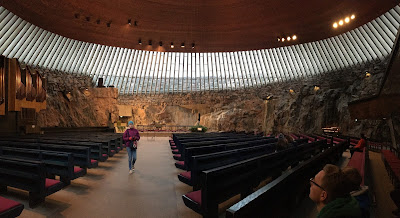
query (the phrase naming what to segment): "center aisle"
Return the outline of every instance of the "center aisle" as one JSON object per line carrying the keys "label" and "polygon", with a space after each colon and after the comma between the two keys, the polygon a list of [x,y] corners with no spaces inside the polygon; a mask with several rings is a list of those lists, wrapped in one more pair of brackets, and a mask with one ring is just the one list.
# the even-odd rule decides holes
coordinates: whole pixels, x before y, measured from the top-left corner
{"label": "center aisle", "polygon": [[171,150],[168,141],[169,137],[159,137],[152,140],[147,140],[151,138],[143,137],[140,142],[137,154],[138,158],[135,167],[135,172],[130,176],[128,166],[128,157],[125,149],[105,162],[101,162],[98,168],[88,170],[88,174],[82,177],[72,181],[71,185],[61,191],[46,198],[46,202],[35,209],[31,209],[25,205],[25,209],[21,217],[114,217],[169,217],[173,218],[178,217],[201,217],[185,206],[182,200],[182,195],[192,190],[192,188],[182,183],[178,180],[177,176],[181,171],[174,166],[175,161],[172,157]]}

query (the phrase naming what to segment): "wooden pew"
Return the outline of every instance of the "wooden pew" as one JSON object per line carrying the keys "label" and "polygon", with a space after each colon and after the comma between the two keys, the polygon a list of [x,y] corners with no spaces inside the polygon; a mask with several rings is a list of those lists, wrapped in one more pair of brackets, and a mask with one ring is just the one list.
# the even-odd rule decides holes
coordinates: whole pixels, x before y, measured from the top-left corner
{"label": "wooden pew", "polygon": [[13,218],[19,216],[22,212],[24,208],[24,205],[20,203],[0,196],[0,217],[3,218]]}
{"label": "wooden pew", "polygon": [[64,185],[61,181],[50,179],[48,179],[44,176],[46,175],[45,164],[39,161],[30,161],[21,159],[4,157],[0,157],[0,191],[6,191],[8,186],[24,190],[29,191],[29,206],[33,207],[45,200],[45,197],[62,189]]}
{"label": "wooden pew", "polygon": [[72,153],[74,156],[74,165],[79,166],[83,168],[90,168],[97,167],[98,163],[96,162],[91,161],[90,152],[90,148],[87,147],[77,146],[55,145],[51,144],[29,143],[31,142],[16,142],[4,141],[0,141],[0,146],[12,147],[30,149],[46,150],[48,151],[63,152]]}
{"label": "wooden pew", "polygon": [[196,155],[198,155],[210,153],[236,149],[240,148],[249,147],[266,144],[272,143],[277,141],[277,139],[275,138],[267,138],[269,139],[265,139],[253,141],[248,141],[233,143],[223,143],[212,145],[197,147],[190,147],[185,149],[183,166],[180,166],[181,162],[178,162],[174,165],[178,168],[182,169],[182,167],[187,170],[191,170],[192,164],[192,157]]}
{"label": "wooden pew", "polygon": [[[260,182],[270,177],[274,178],[278,175],[290,165],[297,162],[304,160],[304,153],[298,150],[304,150],[304,147],[298,146],[278,152],[264,155],[224,166],[204,171],[201,174],[201,190],[191,192],[182,196],[185,205],[206,217],[218,217],[218,204],[240,193],[243,198],[252,192],[253,188],[257,187]],[[312,143],[312,149],[306,149],[314,154],[317,154],[322,144],[326,144],[325,140]]]}
{"label": "wooden pew", "polygon": [[290,214],[301,199],[308,195],[309,191],[309,179],[322,169],[325,164],[330,163],[334,163],[335,157],[342,153],[344,142],[330,147],[317,155],[282,174],[282,175],[265,186],[243,199],[239,202],[227,209],[225,214],[227,218],[256,217],[289,217],[294,214]]}
{"label": "wooden pew", "polygon": [[60,180],[66,185],[69,185],[71,180],[75,179],[82,176],[86,174],[86,169],[74,166],[73,158],[73,154],[69,153],[61,152],[56,152],[39,150],[29,149],[23,149],[11,147],[0,147],[0,156],[18,158],[26,160],[33,160],[40,161],[45,163],[46,175],[47,177],[52,178],[56,175],[60,176]]}

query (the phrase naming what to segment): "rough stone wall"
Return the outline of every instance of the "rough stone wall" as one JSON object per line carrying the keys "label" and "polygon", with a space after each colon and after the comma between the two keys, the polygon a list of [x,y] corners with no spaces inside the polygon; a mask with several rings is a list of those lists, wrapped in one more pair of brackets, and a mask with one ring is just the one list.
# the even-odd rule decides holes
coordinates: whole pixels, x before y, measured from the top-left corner
{"label": "rough stone wall", "polygon": [[105,126],[109,125],[109,118],[111,113],[111,122],[112,122],[118,119],[118,111],[116,107],[118,94],[118,90],[114,88],[94,88],[92,80],[89,76],[73,75],[66,73],[46,71],[41,71],[47,77],[47,108],[39,113],[38,118],[38,125],[44,127],[82,127]]}
{"label": "rough stone wall", "polygon": [[[218,91],[175,94],[119,96],[117,90],[112,88],[93,88],[92,79],[86,76],[79,76],[54,72],[45,72],[48,80],[47,110],[40,113],[39,118],[39,125],[48,127],[53,126],[67,127],[82,126],[105,126],[109,124],[109,117],[111,113],[111,122],[118,120],[118,111],[117,104],[132,106],[133,118],[136,124],[148,125],[155,122],[170,125],[194,125],[201,113],[201,124],[213,131],[280,132],[293,132],[320,133],[322,127],[333,126],[339,126],[344,134],[358,136],[362,131],[369,137],[378,139],[389,138],[389,128],[385,120],[363,120],[359,121],[351,120],[348,108],[348,102],[367,97],[377,93],[386,69],[387,61],[377,61],[334,72],[330,72],[313,78],[301,78],[296,80],[273,84],[264,87],[243,89],[232,91]],[[399,116],[393,116],[394,127],[398,131],[400,121]],[[366,71],[370,73],[370,78],[365,76]],[[320,90],[313,89],[316,84]]]}

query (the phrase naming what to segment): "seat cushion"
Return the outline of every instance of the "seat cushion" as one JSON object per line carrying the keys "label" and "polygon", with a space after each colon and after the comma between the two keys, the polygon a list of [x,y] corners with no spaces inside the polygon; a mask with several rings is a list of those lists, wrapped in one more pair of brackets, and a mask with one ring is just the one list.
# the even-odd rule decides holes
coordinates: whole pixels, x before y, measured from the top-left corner
{"label": "seat cushion", "polygon": [[60,181],[52,179],[50,179],[46,178],[45,184],[45,188],[48,188],[52,186],[60,183]]}
{"label": "seat cushion", "polygon": [[191,171],[187,171],[187,172],[180,173],[180,175],[190,180],[191,178]]}
{"label": "seat cushion", "polygon": [[91,164],[94,164],[98,162],[97,160],[91,159]]}
{"label": "seat cushion", "polygon": [[187,193],[186,196],[192,200],[200,205],[201,205],[201,190],[197,190],[199,191],[195,191]]}
{"label": "seat cushion", "polygon": [[181,156],[181,154],[175,154],[174,157],[180,158]]}
{"label": "seat cushion", "polygon": [[82,171],[83,171],[83,169],[79,167],[74,167],[74,173],[78,173]]}
{"label": "seat cushion", "polygon": [[179,161],[177,162],[176,163],[176,164],[184,166],[184,161]]}
{"label": "seat cushion", "polygon": [[107,157],[109,155],[105,154],[102,154],[103,157]]}
{"label": "seat cushion", "polygon": [[8,199],[4,198],[0,196],[0,213],[2,213],[15,207],[22,204],[19,204],[21,203]]}

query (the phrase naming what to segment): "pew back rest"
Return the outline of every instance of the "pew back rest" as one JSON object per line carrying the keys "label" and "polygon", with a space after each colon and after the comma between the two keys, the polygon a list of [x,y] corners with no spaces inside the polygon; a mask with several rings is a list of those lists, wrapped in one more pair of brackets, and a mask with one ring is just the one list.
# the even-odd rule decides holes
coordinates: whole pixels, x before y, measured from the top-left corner
{"label": "pew back rest", "polygon": [[0,184],[7,186],[9,185],[18,188],[29,191],[43,193],[45,190],[45,165],[39,161],[27,161],[22,159],[14,158],[0,157]]}

